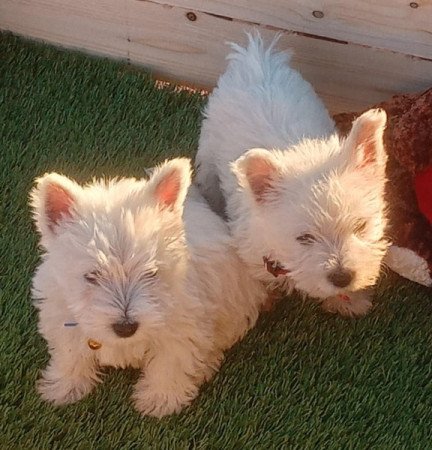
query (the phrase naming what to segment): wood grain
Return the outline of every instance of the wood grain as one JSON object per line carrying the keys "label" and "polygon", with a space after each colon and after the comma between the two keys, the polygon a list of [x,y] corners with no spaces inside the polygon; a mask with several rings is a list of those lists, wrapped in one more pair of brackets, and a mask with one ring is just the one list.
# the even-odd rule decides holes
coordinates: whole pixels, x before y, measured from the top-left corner
{"label": "wood grain", "polygon": [[[130,0],[78,0],[71,2],[64,0],[1,0],[0,5],[0,28],[42,40],[103,55],[108,55],[143,65],[160,77],[205,87],[213,86],[226,66],[225,58],[228,51],[225,41],[246,42],[244,31],[253,29],[252,25],[234,20],[227,20],[196,11],[196,21],[190,21],[186,16],[188,9],[164,5],[153,2]],[[280,48],[292,47],[295,51],[293,63],[313,85],[332,112],[358,110],[387,98],[394,93],[423,90],[432,85],[432,62],[388,51],[368,48],[359,45],[338,43],[297,34],[284,32],[280,42]],[[259,27],[264,37],[271,39],[275,32],[265,27]]]}
{"label": "wood grain", "polygon": [[[198,11],[210,13],[259,24],[272,26],[287,30],[310,34],[378,48],[385,49],[432,59],[432,0],[420,0],[413,2],[406,0],[327,0],[323,1],[311,0],[234,0],[153,0],[158,3],[169,4]],[[413,8],[411,3],[418,6]]]}
{"label": "wood grain", "polygon": [[95,53],[120,58],[126,58],[128,45],[126,21],[127,15],[121,1],[111,0],[75,0],[70,2],[66,0],[0,0],[0,29],[11,31],[22,35],[73,48],[82,49]]}

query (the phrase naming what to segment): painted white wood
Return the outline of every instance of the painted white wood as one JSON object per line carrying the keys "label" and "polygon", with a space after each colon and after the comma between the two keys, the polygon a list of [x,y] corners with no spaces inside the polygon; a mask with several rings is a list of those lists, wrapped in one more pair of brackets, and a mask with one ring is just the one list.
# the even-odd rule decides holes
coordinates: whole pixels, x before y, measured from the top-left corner
{"label": "painted white wood", "polygon": [[127,12],[125,8],[126,2],[118,0],[0,0],[0,29],[11,31],[26,36],[69,47],[87,50],[98,54],[123,58],[127,58]]}
{"label": "painted white wood", "polygon": [[[199,86],[213,86],[226,65],[225,57],[228,51],[225,41],[246,42],[244,30],[252,30],[252,25],[234,20],[230,21],[204,13],[196,12],[196,21],[191,21],[185,16],[190,10],[146,1],[128,0],[86,0],[0,0],[0,28],[42,40],[103,55],[107,55],[141,64],[153,71],[155,75],[180,82],[186,82]],[[292,47],[295,51],[294,64],[312,84],[333,112],[361,109],[386,98],[395,93],[422,90],[432,85],[432,62],[388,51],[367,48],[363,46],[351,44],[342,44],[287,32],[282,35],[280,47]],[[275,31],[260,26],[263,35],[270,39]]]}
{"label": "painted white wood", "polygon": [[269,0],[153,0],[158,3],[169,4],[193,10],[215,14],[236,19],[324,37],[385,49],[432,59],[432,0],[419,0],[412,2],[408,0]]}

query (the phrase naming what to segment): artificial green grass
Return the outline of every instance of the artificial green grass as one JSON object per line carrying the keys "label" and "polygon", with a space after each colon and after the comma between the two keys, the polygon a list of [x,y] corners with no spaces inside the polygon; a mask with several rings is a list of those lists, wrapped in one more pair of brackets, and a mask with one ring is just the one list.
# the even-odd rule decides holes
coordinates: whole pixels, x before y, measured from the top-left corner
{"label": "artificial green grass", "polygon": [[263,315],[257,327],[229,353],[220,373],[203,389],[198,399],[180,415],[161,420],[141,418],[133,409],[129,399],[138,372],[108,370],[104,382],[88,397],[75,405],[57,409],[42,402],[35,391],[35,381],[48,359],[46,345],[37,332],[35,311],[32,307],[29,294],[31,275],[38,261],[37,239],[26,200],[34,178],[48,171],[59,171],[82,182],[101,175],[142,176],[144,168],[173,155],[193,155],[196,148],[203,100],[199,95],[156,89],[147,73],[121,64],[33,44],[3,33],[0,37],[0,255],[1,332],[0,337],[0,449],[146,449],[261,449],[284,448],[313,449],[432,449],[432,303],[429,291],[389,274],[379,285],[375,310],[365,319],[354,321],[326,315],[316,306],[293,297],[281,302],[273,313]]}

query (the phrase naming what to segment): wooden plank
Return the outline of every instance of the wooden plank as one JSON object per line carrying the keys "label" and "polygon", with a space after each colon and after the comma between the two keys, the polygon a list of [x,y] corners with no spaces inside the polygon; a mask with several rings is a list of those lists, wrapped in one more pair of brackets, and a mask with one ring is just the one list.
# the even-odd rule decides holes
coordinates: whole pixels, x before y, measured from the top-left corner
{"label": "wooden plank", "polygon": [[120,58],[127,58],[127,30],[125,26],[127,19],[124,8],[121,1],[113,0],[74,0],[70,2],[66,0],[0,0],[0,29],[11,31],[26,36],[74,48],[83,49],[97,54]]}
{"label": "wooden plank", "polygon": [[327,0],[323,1],[309,0],[234,0],[153,0],[158,3],[168,4],[264,25],[268,25],[287,30],[316,35],[383,49],[387,49],[416,56],[432,59],[432,0],[418,0],[414,3],[407,0]]}
{"label": "wooden plank", "polygon": [[[100,1],[36,0],[2,0],[0,6],[0,28],[52,42],[101,54],[110,55],[144,65],[158,75],[178,81],[185,81],[200,86],[212,86],[226,66],[225,57],[228,51],[225,41],[246,42],[244,30],[252,30],[251,25],[230,21],[197,11],[195,22],[186,18],[187,9],[133,0],[104,0],[101,5]],[[281,48],[292,47],[295,51],[294,64],[314,86],[332,112],[361,109],[387,98],[394,93],[421,90],[432,85],[432,62],[381,50],[374,50],[356,45],[347,45],[284,32],[280,44]],[[275,34],[272,30],[261,27],[262,34],[269,39]]]}
{"label": "wooden plank", "polygon": [[[292,47],[295,51],[294,64],[313,85],[333,112],[360,109],[389,97],[394,93],[420,90],[425,89],[432,85],[432,62],[413,59],[407,56],[385,51],[369,49],[361,46],[340,44],[288,33],[284,33],[280,43],[282,48]],[[152,67],[154,71],[173,79],[184,79],[198,85],[213,86],[226,66],[225,58],[228,51],[225,41],[246,42],[245,30],[252,31],[254,27],[204,14],[196,13],[196,21],[191,21],[186,18],[187,11],[177,7],[160,6],[151,2],[131,2],[129,9],[129,37],[130,41],[129,56],[132,61],[140,62]],[[270,40],[274,35],[274,31],[261,29],[262,34]]]}

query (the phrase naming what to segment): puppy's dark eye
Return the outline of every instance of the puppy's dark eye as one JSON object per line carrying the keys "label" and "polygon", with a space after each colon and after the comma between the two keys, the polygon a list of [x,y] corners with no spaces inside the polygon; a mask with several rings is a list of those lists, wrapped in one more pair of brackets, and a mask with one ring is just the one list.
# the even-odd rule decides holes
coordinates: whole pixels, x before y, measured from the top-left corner
{"label": "puppy's dark eye", "polygon": [[98,284],[101,277],[101,273],[97,270],[95,270],[90,272],[89,272],[84,275],[85,280],[89,283],[93,285],[97,285]]}
{"label": "puppy's dark eye", "polygon": [[367,221],[365,220],[358,220],[355,225],[354,228],[354,233],[360,235],[364,233],[366,229],[367,225]]}
{"label": "puppy's dark eye", "polygon": [[311,234],[307,233],[304,234],[299,236],[295,239],[302,245],[311,245],[315,242],[317,241],[316,237]]}

